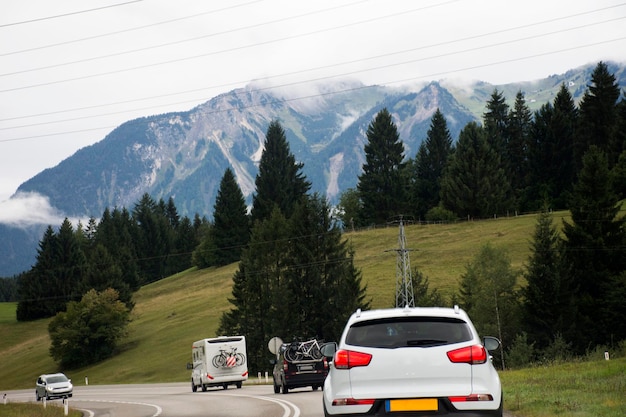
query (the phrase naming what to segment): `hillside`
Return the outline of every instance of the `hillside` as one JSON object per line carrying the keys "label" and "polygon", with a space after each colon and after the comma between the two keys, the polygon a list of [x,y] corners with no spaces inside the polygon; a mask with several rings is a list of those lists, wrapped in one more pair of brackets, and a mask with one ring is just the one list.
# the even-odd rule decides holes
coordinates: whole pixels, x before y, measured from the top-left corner
{"label": "hillside", "polygon": [[[67,372],[77,384],[84,384],[83,377],[88,376],[91,384],[185,381],[189,378],[185,365],[190,356],[189,347],[194,340],[215,335],[221,313],[229,308],[228,298],[231,290],[231,279],[237,267],[233,264],[219,269],[190,270],[144,287],[135,295],[136,305],[128,338],[121,348],[122,352],[114,358],[93,366]],[[488,243],[508,250],[514,268],[522,269],[529,253],[529,245],[536,223],[535,214],[516,217],[443,225],[409,225],[404,228],[408,247],[413,250],[410,255],[411,265],[421,270],[429,279],[431,288],[438,288],[447,295],[455,291],[460,275],[481,246]],[[0,372],[0,389],[30,388],[38,374],[57,370],[56,366],[48,355],[49,341],[46,328],[49,320],[21,323],[15,322],[14,304],[0,304],[0,354],[4,358]],[[392,307],[395,294],[396,254],[392,250],[398,247],[398,225],[391,225],[386,228],[345,233],[355,250],[355,263],[361,270],[374,308]],[[565,212],[554,214],[555,224],[560,225]]]}

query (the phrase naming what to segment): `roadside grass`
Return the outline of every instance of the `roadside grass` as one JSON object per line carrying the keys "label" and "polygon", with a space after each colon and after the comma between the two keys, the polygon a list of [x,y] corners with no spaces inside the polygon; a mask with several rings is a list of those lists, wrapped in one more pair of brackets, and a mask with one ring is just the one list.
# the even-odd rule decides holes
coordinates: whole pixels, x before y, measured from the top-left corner
{"label": "roadside grass", "polygon": [[[7,417],[61,417],[65,416],[63,406],[47,404],[46,408],[44,409],[42,404],[26,403],[9,403],[6,404],[0,403],[0,416]],[[83,417],[83,412],[76,410],[72,410],[70,407],[68,415],[70,417]]]}
{"label": "roadside grass", "polygon": [[548,366],[534,367],[517,370],[500,372],[504,392],[505,408],[517,416],[530,417],[550,417],[554,416],[583,417],[622,417],[626,408],[626,357],[608,360],[600,359],[585,361],[573,361]]}

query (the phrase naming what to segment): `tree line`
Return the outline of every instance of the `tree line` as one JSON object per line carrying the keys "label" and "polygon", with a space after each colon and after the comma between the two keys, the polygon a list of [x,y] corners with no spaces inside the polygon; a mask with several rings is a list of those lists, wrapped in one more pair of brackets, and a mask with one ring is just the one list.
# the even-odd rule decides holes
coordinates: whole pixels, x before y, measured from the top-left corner
{"label": "tree line", "polygon": [[156,201],[146,193],[131,212],[124,208],[105,209],[99,221],[92,217],[85,226],[79,221],[75,228],[67,217],[57,230],[49,225],[39,243],[35,264],[31,269],[17,276],[17,290],[19,299],[17,313],[17,320],[31,320],[48,317],[65,310],[67,301],[79,301],[91,288],[100,291],[113,287],[119,294],[119,298],[129,309],[133,307],[132,294],[143,285],[192,267],[192,253],[208,227],[209,221],[196,215],[193,221],[188,218],[179,216],[172,197],[167,203],[162,200]]}
{"label": "tree line", "polygon": [[511,108],[502,93],[495,89],[486,105],[482,125],[472,121],[462,129],[455,144],[450,134],[445,117],[439,110],[433,114],[430,127],[414,158],[407,158],[391,114],[385,109],[378,113],[367,131],[368,142],[365,146],[365,163],[356,188],[347,190],[340,196],[339,206],[342,220],[349,228],[384,224],[400,213],[420,221],[488,218],[518,213],[539,211],[546,205],[553,210],[570,208],[573,187],[582,169],[583,157],[592,145],[605,154],[612,175],[613,189],[621,199],[626,195],[626,156],[624,152],[626,137],[626,101],[621,99],[619,85],[604,63],[600,62],[593,71],[590,84],[577,107],[566,85],[562,84],[552,103],[546,103],[533,113],[526,103],[523,92],[518,92]]}
{"label": "tree line", "polygon": [[[618,301],[624,290],[624,220],[616,218],[619,198],[623,198],[626,181],[625,137],[626,105],[607,66],[600,62],[578,107],[564,84],[554,99],[532,115],[519,92],[512,110],[496,89],[487,103],[483,126],[470,122],[461,132],[454,147],[443,114],[437,109],[431,121],[431,126],[414,159],[405,159],[404,148],[390,112],[383,108],[368,126],[365,162],[356,188],[344,192],[339,200],[339,218],[343,227],[382,224],[400,214],[427,220],[470,219],[545,209],[570,209],[573,223],[563,224],[565,239],[556,239],[547,252],[536,250],[531,265],[537,264],[538,277],[533,279],[533,269],[529,267],[526,290],[519,292],[515,279],[506,279],[506,268],[493,275],[478,268],[462,276],[458,299],[466,310],[481,317],[480,307],[491,313],[492,302],[501,301],[501,335],[508,343],[523,335],[543,349],[559,337],[580,351],[585,347],[606,342],[608,335],[625,339],[624,330],[614,319],[624,312]],[[274,336],[336,340],[349,313],[369,305],[359,269],[355,267],[353,250],[342,238],[342,231],[326,198],[309,193],[310,185],[290,149],[281,123],[272,120],[268,128],[250,214],[232,169],[225,170],[216,198],[212,222],[196,214],[193,220],[178,215],[173,199],[155,201],[146,193],[130,212],[124,209],[105,210],[100,220],[90,219],[86,227],[79,223],[75,229],[67,218],[57,231],[49,226],[40,242],[35,266],[17,277],[18,320],[31,320],[66,312],[68,302],[94,304],[92,289],[112,300],[108,287],[114,289],[120,302],[130,311],[133,306],[132,295],[140,286],[194,266],[202,268],[240,262],[233,279],[232,308],[221,317],[218,334],[245,334],[249,341],[250,368],[266,366],[268,340]],[[532,314],[534,303],[558,316],[559,328],[537,324],[528,329],[512,318],[515,312],[526,311],[525,323],[542,322],[548,315]],[[420,305],[446,302],[436,291],[429,292],[426,278],[417,273]],[[582,329],[594,324],[593,339]],[[534,245],[547,245],[536,237]],[[550,279],[543,269],[555,272]],[[483,296],[486,287],[491,297]]]}

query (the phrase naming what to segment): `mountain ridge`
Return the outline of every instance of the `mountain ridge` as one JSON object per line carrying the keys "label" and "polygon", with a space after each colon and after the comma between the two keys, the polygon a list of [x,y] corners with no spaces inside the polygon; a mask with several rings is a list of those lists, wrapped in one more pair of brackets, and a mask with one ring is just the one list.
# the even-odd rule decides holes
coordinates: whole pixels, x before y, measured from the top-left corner
{"label": "mountain ridge", "polygon": [[[575,100],[579,100],[587,87],[594,65],[588,65],[539,80],[514,83],[499,86],[481,82],[460,86],[444,80],[421,84],[417,88],[370,86],[351,80],[318,84],[304,88],[267,86],[259,82],[221,94],[189,110],[137,118],[121,124],[97,143],[80,149],[54,167],[46,169],[20,185],[15,195],[32,193],[47,197],[52,207],[70,218],[99,217],[106,207],[132,207],[146,191],[156,199],[173,197],[180,214],[191,217],[196,213],[210,217],[221,177],[227,167],[232,167],[247,202],[251,202],[258,162],[262,151],[266,129],[271,120],[279,120],[285,131],[292,152],[303,165],[303,172],[313,185],[312,190],[326,196],[332,202],[336,202],[341,192],[356,185],[363,161],[367,126],[384,106],[391,112],[405,147],[405,158],[413,158],[426,135],[433,112],[439,108],[446,118],[451,135],[455,141],[460,130],[470,121],[480,121],[487,101],[494,89],[501,90],[511,105],[517,91],[523,91],[531,111],[551,101],[563,82],[567,84]],[[36,249],[32,244],[38,237],[28,239],[31,256],[25,260],[23,254],[30,252],[16,241],[0,249],[9,255],[0,261],[0,275],[14,274],[27,269],[34,260]],[[609,64],[620,86],[626,85],[624,65]],[[4,234],[0,228],[0,241]]]}

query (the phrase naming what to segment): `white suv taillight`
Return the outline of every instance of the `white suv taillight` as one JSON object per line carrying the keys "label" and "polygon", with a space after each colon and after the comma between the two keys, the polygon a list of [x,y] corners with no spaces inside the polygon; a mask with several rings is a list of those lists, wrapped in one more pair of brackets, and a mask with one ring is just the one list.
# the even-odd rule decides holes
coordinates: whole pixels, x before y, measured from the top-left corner
{"label": "white suv taillight", "polygon": [[474,345],[466,347],[447,352],[447,356],[451,362],[456,363],[481,364],[485,363],[487,360],[487,353],[485,348],[481,345]]}
{"label": "white suv taillight", "polygon": [[472,394],[468,396],[459,396],[449,397],[449,400],[454,403],[457,402],[466,402],[489,401],[493,401],[493,396],[490,394]]}
{"label": "white suv taillight", "polygon": [[354,367],[364,366],[368,366],[372,358],[371,354],[348,350],[340,350],[336,352],[333,363],[337,369],[350,369]]}

